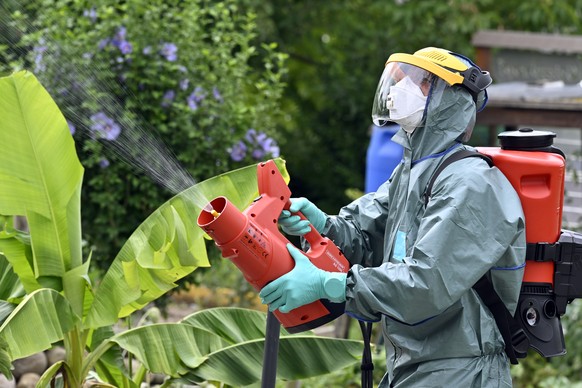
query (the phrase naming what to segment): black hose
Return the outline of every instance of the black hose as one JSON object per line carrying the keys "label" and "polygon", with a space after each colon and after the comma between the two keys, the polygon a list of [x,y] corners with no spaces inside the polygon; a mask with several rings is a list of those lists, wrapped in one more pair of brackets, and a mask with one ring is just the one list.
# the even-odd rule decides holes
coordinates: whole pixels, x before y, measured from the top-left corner
{"label": "black hose", "polygon": [[268,312],[267,317],[266,328],[265,343],[263,359],[263,365],[261,385],[262,388],[274,388],[276,384],[279,340],[280,328],[280,323],[276,318],[272,312]]}

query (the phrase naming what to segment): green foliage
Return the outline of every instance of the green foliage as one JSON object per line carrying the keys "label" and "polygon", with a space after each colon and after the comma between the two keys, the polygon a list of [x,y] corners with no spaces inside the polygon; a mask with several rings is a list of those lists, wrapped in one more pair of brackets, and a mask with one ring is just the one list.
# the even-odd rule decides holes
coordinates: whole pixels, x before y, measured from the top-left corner
{"label": "green foliage", "polygon": [[105,269],[127,236],[158,205],[195,182],[235,168],[280,155],[275,132],[281,116],[278,106],[284,88],[285,58],[273,43],[256,44],[257,26],[253,12],[241,12],[236,1],[131,1],[40,0],[29,2],[25,10],[13,6],[12,20],[7,29],[15,35],[6,50],[0,50],[4,55],[4,71],[23,66],[32,69],[55,99],[75,132],[80,158],[85,168],[84,236],[97,264]]}
{"label": "green foliage", "polygon": [[[258,196],[257,167],[253,165],[210,178],[179,193],[150,215],[129,238],[100,282],[93,284],[88,277],[90,261],[80,257],[80,192],[83,172],[65,119],[48,93],[30,72],[22,71],[0,79],[0,94],[3,98],[0,107],[0,139],[10,145],[0,156],[0,270],[0,372],[11,378],[10,366],[13,361],[48,349],[56,343],[63,343],[67,357],[48,368],[41,377],[39,386],[55,385],[61,379],[63,387],[82,387],[91,373],[98,372],[98,381],[107,386],[137,387],[148,371],[198,382],[213,380],[230,383],[242,381],[252,384],[260,378],[260,364],[254,361],[264,346],[266,314],[255,311],[230,309],[195,313],[179,323],[152,324],[115,333],[113,327],[119,319],[141,309],[176,286],[175,282],[201,266],[208,266],[204,233],[194,222],[209,199],[223,194],[237,208],[246,208]],[[293,379],[327,373],[354,363],[361,346],[360,342],[322,338],[311,335],[291,336],[285,332],[280,345],[282,350],[280,378]],[[135,375],[121,363],[122,347],[142,363]],[[13,219],[25,215],[31,232],[15,229]],[[284,180],[288,181],[283,160],[275,159]],[[236,368],[232,368],[233,360],[247,360]],[[295,364],[299,357],[306,359],[307,365]]]}
{"label": "green foliage", "polygon": [[369,140],[370,115],[373,96],[386,59],[392,52],[412,52],[420,48],[430,46],[443,47],[473,57],[472,35],[480,29],[497,29],[552,32],[567,34],[582,34],[582,0],[558,1],[543,0],[526,1],[462,0],[434,1],[405,0],[387,1],[340,0],[315,2],[306,0],[245,0],[244,3],[256,10],[263,40],[278,42],[281,50],[289,54],[289,79],[282,108],[290,115],[285,128],[286,143],[281,146],[293,179],[291,186],[293,192],[309,198],[332,215],[349,200],[345,194],[347,188],[364,188],[365,155]]}

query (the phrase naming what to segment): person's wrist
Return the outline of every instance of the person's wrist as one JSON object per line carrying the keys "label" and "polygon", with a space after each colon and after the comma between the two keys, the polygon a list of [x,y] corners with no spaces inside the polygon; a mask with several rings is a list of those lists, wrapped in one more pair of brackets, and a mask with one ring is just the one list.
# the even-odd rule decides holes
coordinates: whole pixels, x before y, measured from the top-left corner
{"label": "person's wrist", "polygon": [[341,302],[345,301],[345,294],[346,282],[347,274],[339,272],[327,272],[323,282],[323,290],[326,298],[333,302]]}
{"label": "person's wrist", "polygon": [[328,216],[323,212],[321,210],[317,209],[319,213],[316,218],[312,224],[315,229],[320,233],[322,233],[325,227],[327,220]]}

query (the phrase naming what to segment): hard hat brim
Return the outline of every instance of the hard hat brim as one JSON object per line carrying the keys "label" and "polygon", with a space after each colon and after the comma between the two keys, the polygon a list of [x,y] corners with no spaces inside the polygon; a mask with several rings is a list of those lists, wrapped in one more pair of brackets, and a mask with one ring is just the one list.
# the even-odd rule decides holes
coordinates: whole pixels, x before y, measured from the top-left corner
{"label": "hard hat brim", "polygon": [[[463,75],[448,70],[443,67],[438,65],[435,63],[421,57],[409,54],[401,53],[395,53],[390,56],[385,64],[392,62],[401,62],[416,66],[432,73],[442,79],[450,85],[463,84],[464,79]],[[460,66],[458,64],[454,64],[455,67],[459,67],[463,66],[465,68],[454,69],[461,72],[468,68],[459,61]]]}

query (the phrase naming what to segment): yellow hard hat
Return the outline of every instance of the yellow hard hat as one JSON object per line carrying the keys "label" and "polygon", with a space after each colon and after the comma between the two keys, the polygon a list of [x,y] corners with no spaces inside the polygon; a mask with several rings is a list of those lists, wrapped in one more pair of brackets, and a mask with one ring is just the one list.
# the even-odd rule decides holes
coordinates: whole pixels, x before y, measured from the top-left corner
{"label": "yellow hard hat", "polygon": [[397,53],[391,55],[388,59],[386,63],[397,62],[410,64],[426,70],[444,80],[451,86],[457,84],[461,85],[467,88],[476,102],[479,94],[487,88],[492,82],[489,72],[482,70],[467,58],[463,56],[442,48],[428,47],[417,51],[413,54]]}

